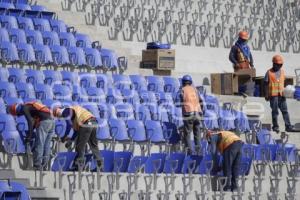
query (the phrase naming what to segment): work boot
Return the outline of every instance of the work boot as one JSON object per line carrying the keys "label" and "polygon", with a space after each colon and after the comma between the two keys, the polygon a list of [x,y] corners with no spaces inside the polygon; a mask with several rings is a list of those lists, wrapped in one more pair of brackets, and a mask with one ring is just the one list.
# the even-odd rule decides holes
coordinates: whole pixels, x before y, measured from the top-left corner
{"label": "work boot", "polygon": [[285,131],[286,129],[286,132],[299,132],[299,130],[296,130],[294,126],[290,125],[291,126],[286,127]]}
{"label": "work boot", "polygon": [[280,131],[279,127],[273,127],[272,130],[277,133],[281,132]]}

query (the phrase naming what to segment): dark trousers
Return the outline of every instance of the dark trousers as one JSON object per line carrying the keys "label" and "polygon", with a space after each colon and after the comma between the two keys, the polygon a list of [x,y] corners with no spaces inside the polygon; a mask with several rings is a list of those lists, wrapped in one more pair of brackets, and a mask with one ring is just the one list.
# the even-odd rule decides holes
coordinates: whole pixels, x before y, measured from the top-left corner
{"label": "dark trousers", "polygon": [[95,159],[100,161],[101,159],[99,153],[98,142],[96,137],[97,127],[97,123],[93,121],[91,125],[87,124],[85,124],[81,127],[79,129],[77,133],[77,138],[75,150],[77,154],[76,158],[75,159],[75,163],[79,162],[84,160],[85,151],[85,147],[87,143],[89,144],[90,148]]}
{"label": "dark trousers", "polygon": [[223,172],[225,177],[227,177],[227,182],[225,187],[224,190],[229,190],[233,191],[233,190],[237,189],[237,178],[239,173],[240,167],[241,155],[241,150],[243,143],[242,144],[241,140],[230,145],[223,153]]}
{"label": "dark trousers", "polygon": [[285,124],[286,129],[287,128],[291,126],[288,110],[287,106],[286,99],[285,97],[277,96],[275,97],[271,97],[270,100],[270,104],[272,111],[272,120],[273,128],[279,128],[278,121],[278,117],[279,113],[278,109],[280,109],[281,113],[282,113]]}
{"label": "dark trousers", "polygon": [[184,130],[183,141],[186,149],[188,146],[189,150],[190,152],[192,148],[191,140],[190,139],[190,135],[193,131],[195,145],[198,145],[200,137],[200,115],[195,113],[188,115],[184,115]]}

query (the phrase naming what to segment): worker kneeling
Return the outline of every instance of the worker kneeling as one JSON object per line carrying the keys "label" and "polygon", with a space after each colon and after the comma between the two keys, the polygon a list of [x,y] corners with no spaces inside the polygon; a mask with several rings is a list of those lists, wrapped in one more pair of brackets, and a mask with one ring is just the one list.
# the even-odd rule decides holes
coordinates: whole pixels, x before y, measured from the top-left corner
{"label": "worker kneeling", "polygon": [[235,133],[228,131],[219,131],[217,132],[207,131],[206,137],[208,141],[208,142],[211,146],[211,149],[214,165],[216,164],[217,156],[217,151],[218,151],[222,154],[223,158],[223,162],[222,167],[224,176],[227,177],[227,181],[225,187],[224,186],[224,191],[233,191],[237,190],[237,179],[240,167],[241,155],[242,157],[241,151],[243,144],[242,140]]}
{"label": "worker kneeling", "polygon": [[73,127],[75,137],[77,137],[75,146],[75,150],[77,154],[74,161],[75,165],[75,169],[79,168],[78,163],[84,161],[85,149],[86,144],[88,143],[95,159],[96,159],[98,167],[100,164],[101,159],[99,153],[98,142],[96,137],[97,129],[98,125],[95,117],[89,111],[82,107],[77,105],[75,106],[71,106],[63,109],[58,107],[53,109],[53,116],[60,118],[65,118],[67,123],[67,128],[65,134],[62,138],[62,142],[72,139],[68,137],[71,127]]}

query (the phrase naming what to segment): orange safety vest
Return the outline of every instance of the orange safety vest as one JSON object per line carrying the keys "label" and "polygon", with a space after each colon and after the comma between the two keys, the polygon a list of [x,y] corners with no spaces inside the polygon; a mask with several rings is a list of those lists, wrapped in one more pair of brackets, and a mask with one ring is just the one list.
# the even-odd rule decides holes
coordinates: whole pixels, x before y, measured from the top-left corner
{"label": "orange safety vest", "polygon": [[219,149],[220,153],[222,153],[232,144],[237,141],[241,141],[240,137],[239,137],[235,134],[233,132],[227,131],[222,131],[218,133],[221,135],[221,141],[219,141],[218,146],[218,151]]}
{"label": "orange safety vest", "polygon": [[199,96],[197,91],[193,86],[189,85],[182,87],[183,106],[183,111],[184,113],[193,112],[201,112],[201,109],[199,101]]}
{"label": "orange safety vest", "polygon": [[73,122],[73,129],[76,131],[78,131],[80,127],[81,126],[88,120],[92,118],[95,118],[89,111],[80,106],[73,106],[70,108],[72,108],[75,114],[75,116]]}
{"label": "orange safety vest", "polygon": [[250,67],[249,61],[246,59],[244,55],[240,49],[240,48],[237,47],[237,53],[238,51],[237,56],[237,60],[239,64],[239,68],[237,69],[249,69]]}
{"label": "orange safety vest", "polygon": [[285,77],[285,73],[283,69],[280,69],[280,75],[279,79],[276,78],[276,74],[271,68],[269,71],[268,69],[269,85],[269,96],[281,96],[283,95],[284,85]]}
{"label": "orange safety vest", "polygon": [[[45,105],[42,104],[38,102],[29,102],[25,103],[25,105],[29,105],[33,107],[38,111],[40,112],[49,113],[50,115],[50,111],[49,108]],[[34,127],[38,127],[40,123],[40,118],[36,116],[35,118],[34,116]]]}

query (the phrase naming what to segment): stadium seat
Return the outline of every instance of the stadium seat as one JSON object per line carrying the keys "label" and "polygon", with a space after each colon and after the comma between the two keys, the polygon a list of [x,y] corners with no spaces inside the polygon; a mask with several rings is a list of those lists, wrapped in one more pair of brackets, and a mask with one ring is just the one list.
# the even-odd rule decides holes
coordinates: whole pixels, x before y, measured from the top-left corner
{"label": "stadium seat", "polygon": [[0,42],[9,42],[10,40],[9,35],[6,28],[0,28]]}
{"label": "stadium seat", "polygon": [[6,107],[4,102],[2,98],[0,98],[0,113],[6,113]]}
{"label": "stadium seat", "polygon": [[49,20],[49,21],[53,31],[58,32],[56,33],[67,32],[67,27],[65,23],[61,20],[58,20],[53,19]]}
{"label": "stadium seat", "polygon": [[36,84],[35,87],[36,98],[42,101],[46,99],[53,99],[54,95],[53,94],[52,89],[49,85],[41,84]]}
{"label": "stadium seat", "polygon": [[111,135],[113,139],[120,142],[128,141],[131,139],[128,136],[127,129],[124,121],[119,119],[114,119],[112,118],[108,120],[108,121],[110,128]]}
{"label": "stadium seat", "polygon": [[37,18],[33,18],[33,21],[35,29],[36,30],[43,32],[44,31],[52,31],[51,28],[49,21],[47,19]]}
{"label": "stadium seat", "polygon": [[178,174],[182,173],[183,164],[185,159],[185,154],[183,153],[172,153],[169,155],[167,155],[165,162],[164,169],[164,173],[169,174],[175,173]]}
{"label": "stadium seat", "polygon": [[103,67],[105,70],[114,71],[117,69],[118,65],[117,57],[115,52],[114,51],[109,49],[101,48],[101,52],[100,50],[103,66]]}
{"label": "stadium seat", "polygon": [[39,70],[30,69],[26,69],[26,74],[27,78],[26,81],[27,83],[31,83],[33,85],[40,84],[44,83],[44,79],[45,79],[43,72]]}
{"label": "stadium seat", "polygon": [[107,92],[106,101],[107,103],[111,104],[115,104],[123,102],[123,98],[121,93],[118,89],[112,88],[108,88]]}
{"label": "stadium seat", "polygon": [[54,65],[61,66],[67,66],[71,64],[69,59],[69,55],[66,48],[63,46],[55,45],[50,47],[54,63],[56,64]]}
{"label": "stadium seat", "polygon": [[20,29],[27,30],[34,30],[34,25],[32,19],[27,17],[17,17],[18,24]]}
{"label": "stadium seat", "polygon": [[38,5],[32,5],[31,8],[33,11],[47,11],[47,10],[44,6]]}
{"label": "stadium seat", "polygon": [[62,81],[62,76],[60,71],[48,70],[43,70],[44,76],[45,78],[44,83],[49,85],[57,83],[56,84],[63,82]]}
{"label": "stadium seat", "polygon": [[14,43],[27,43],[26,36],[24,30],[16,28],[11,28],[13,29],[9,29],[8,32],[10,37],[10,41]]}
{"label": "stadium seat", "polygon": [[146,76],[147,84],[148,91],[157,92],[164,92],[164,81],[161,77],[157,76]]}
{"label": "stadium seat", "polygon": [[0,182],[0,199],[21,199],[21,192],[19,191],[13,191],[11,186],[8,182],[8,181],[3,180],[1,181]]}
{"label": "stadium seat", "polygon": [[129,137],[135,142],[139,143],[142,142],[146,142],[147,140],[145,128],[143,122],[144,121],[136,120],[127,120],[127,124],[128,132]]}
{"label": "stadium seat", "polygon": [[4,2],[0,2],[0,8],[10,9],[14,9],[15,7],[13,3]]}
{"label": "stadium seat", "polygon": [[27,43],[31,44],[32,45],[43,45],[43,38],[41,32],[39,31],[28,29],[26,29],[25,32],[27,39]]}
{"label": "stadium seat", "polygon": [[114,167],[113,171],[116,172],[127,172],[128,170],[128,168],[130,161],[132,157],[132,152],[124,151],[120,152],[114,152]]}
{"label": "stadium seat", "polygon": [[128,168],[128,173],[136,173],[140,171],[140,169],[144,168],[146,162],[148,158],[149,157],[143,156],[134,156],[130,161]]}
{"label": "stadium seat", "polygon": [[106,96],[103,90],[96,87],[89,87],[85,90],[87,91],[88,99],[91,102],[105,103],[106,101]]}
{"label": "stadium seat", "polygon": [[139,92],[140,96],[141,103],[155,103],[156,105],[157,99],[155,93],[151,91],[141,91]]}
{"label": "stadium seat", "polygon": [[169,122],[170,120],[168,112],[164,107],[156,106],[158,105],[151,103],[153,104],[149,104],[148,107],[150,111],[151,117],[152,120],[164,122]]}
{"label": "stadium seat", "polygon": [[42,33],[43,40],[45,45],[51,46],[56,45],[60,45],[60,41],[57,33],[53,31],[45,31],[40,33]]}
{"label": "stadium seat", "polygon": [[63,77],[63,82],[68,83],[75,85],[78,85],[79,83],[79,77],[77,72],[65,71],[61,71],[62,79]]}
{"label": "stadium seat", "polygon": [[96,87],[96,83],[97,81],[96,76],[95,74],[83,72],[84,73],[81,73],[79,74],[80,86],[84,88],[95,87]]}
{"label": "stadium seat", "polygon": [[125,103],[126,102],[132,104],[134,106],[138,105],[140,104],[140,100],[139,95],[137,91],[132,89],[125,89],[121,90],[121,93],[123,97]]}
{"label": "stadium seat", "polygon": [[79,68],[83,67],[82,68],[87,66],[85,55],[85,54],[82,48],[76,47],[69,47],[68,50],[70,62],[74,67],[79,67]]}
{"label": "stadium seat", "polygon": [[0,46],[1,52],[1,62],[5,64],[9,64],[7,63],[14,64],[19,63],[20,59],[19,58],[17,49],[15,44],[10,42],[1,42]]}
{"label": "stadium seat", "polygon": [[110,86],[111,88],[112,82],[112,81],[110,77],[108,75],[104,74],[97,74],[96,78],[97,80],[96,87],[100,88],[104,91],[106,92],[107,91]]}
{"label": "stadium seat", "polygon": [[204,107],[204,122],[206,127],[211,130],[220,128],[219,127],[218,119],[219,117],[218,110],[218,106],[214,104],[211,104],[205,103],[203,107]]}
{"label": "stadium seat", "polygon": [[235,123],[236,117],[234,111],[233,111],[231,103],[224,103],[223,107],[220,111],[219,122],[220,127],[224,130],[235,130]]}
{"label": "stadium seat", "polygon": [[180,107],[175,107],[174,109],[174,113],[172,113],[171,118],[171,122],[172,122],[176,124],[178,128],[183,127],[184,124],[183,123],[182,108]]}
{"label": "stadium seat", "polygon": [[134,115],[134,111],[132,105],[128,103],[119,103],[121,104],[117,104],[115,105],[116,113],[118,118],[124,120],[133,120],[135,116]]}
{"label": "stadium seat", "polygon": [[76,40],[73,34],[69,32],[60,32],[59,36],[60,40],[60,43],[61,45],[66,47],[67,48],[72,47],[76,47]]}
{"label": "stadium seat", "polygon": [[26,116],[19,116],[15,118],[17,129],[23,139],[26,137],[28,130],[28,123],[25,117]]}
{"label": "stadium seat", "polygon": [[149,121],[145,121],[145,128],[147,136],[147,139],[152,143],[165,143],[165,140],[163,132],[162,127],[159,121],[147,120]]}
{"label": "stadium seat", "polygon": [[5,82],[1,81],[0,84],[0,94],[3,99],[10,97],[17,97],[17,91],[16,93],[15,85],[14,84],[9,82]]}
{"label": "stadium seat", "polygon": [[233,111],[235,112],[235,116],[236,120],[235,121],[235,125],[236,129],[242,132],[250,132],[250,128],[249,121],[245,113],[238,111]]}
{"label": "stadium seat", "polygon": [[99,109],[96,103],[83,103],[80,105],[89,111],[93,114],[95,118],[100,118]]}
{"label": "stadium seat", "polygon": [[78,85],[73,85],[72,92],[72,100],[76,102],[87,102],[88,100],[88,98],[87,93],[85,89]]}
{"label": "stadium seat", "polygon": [[51,85],[54,97],[54,99],[62,101],[72,101],[72,91],[69,85],[54,84],[52,87]]}
{"label": "stadium seat", "polygon": [[116,88],[120,90],[126,89],[130,89],[132,88],[132,84],[130,79],[129,76],[125,75],[117,74],[113,74],[112,76],[114,85],[115,87]]}
{"label": "stadium seat", "polygon": [[131,75],[129,76],[134,87],[136,91],[147,91],[147,83],[145,77],[140,75]]}
{"label": "stadium seat", "polygon": [[18,182],[13,181],[11,182],[10,183],[12,190],[13,191],[17,193],[20,192],[21,194],[20,199],[23,200],[30,200],[31,198],[28,191],[27,190],[25,186],[25,185],[22,184]]}
{"label": "stadium seat", "polygon": [[163,122],[162,125],[163,134],[166,141],[170,144],[178,144],[180,140],[180,136],[178,132],[176,124],[171,122]]}
{"label": "stadium seat", "polygon": [[0,67],[0,81],[8,81],[9,77],[9,72],[7,68]]}
{"label": "stadium seat", "polygon": [[36,59],[34,50],[31,44],[22,43],[18,43],[20,44],[17,44],[17,48],[19,56],[20,61],[24,66],[24,64],[33,65],[37,64],[37,60]]}
{"label": "stadium seat", "polygon": [[96,49],[92,48],[85,48],[84,50],[86,58],[86,61],[87,65],[93,69],[99,69],[103,67],[101,66],[103,66],[100,52]]}
{"label": "stadium seat", "polygon": [[76,41],[76,45],[77,47],[86,48],[92,48],[92,44],[90,39],[88,35],[79,33],[76,33],[75,36]]}
{"label": "stadium seat", "polygon": [[58,152],[58,153],[54,159],[53,163],[51,167],[51,171],[57,172],[58,171],[73,171],[73,162],[75,158],[76,154],[75,152]]}
{"label": "stadium seat", "polygon": [[[113,172],[114,168],[114,152],[109,150],[101,150],[99,153],[101,158],[102,158],[104,162],[103,165],[102,172]],[[96,171],[96,167],[95,162],[96,161],[92,160],[90,166],[90,170],[92,171]],[[89,155],[90,157],[92,156],[90,155]]]}
{"label": "stadium seat", "polygon": [[39,45],[33,45],[34,51],[35,51],[36,59],[40,66],[41,65],[52,65],[54,63],[50,48],[48,46],[41,44],[37,44]]}
{"label": "stadium seat", "polygon": [[16,28],[16,29],[18,28],[18,24],[16,18],[17,17],[6,15],[1,15],[0,18],[1,26],[4,28],[9,29]]}
{"label": "stadium seat", "polygon": [[135,116],[136,114],[135,118],[138,120],[140,120],[144,122],[147,120],[151,120],[151,116],[150,111],[148,107],[148,106],[141,104],[139,105],[137,105],[137,107],[135,111]]}
{"label": "stadium seat", "polygon": [[178,92],[179,88],[180,88],[180,84],[178,79],[177,78],[169,77],[163,77],[164,83],[164,91],[168,93],[171,93]]}
{"label": "stadium seat", "polygon": [[265,144],[276,144],[275,140],[273,139],[270,131],[266,129],[261,129],[257,134],[256,136],[258,141],[258,144],[264,145]]}
{"label": "stadium seat", "polygon": [[31,10],[31,8],[29,4],[16,3],[15,6],[16,9],[25,10]]}
{"label": "stadium seat", "polygon": [[112,119],[117,119],[115,107],[111,104],[107,104],[102,103],[98,104],[100,117],[100,118],[105,119],[109,119],[114,118]]}
{"label": "stadium seat", "polygon": [[149,174],[154,173],[161,173],[163,172],[166,158],[166,154],[162,153],[152,153],[147,160],[145,164],[145,173]]}
{"label": "stadium seat", "polygon": [[111,135],[110,134],[110,130],[108,124],[107,119],[103,119],[99,118],[97,120],[99,127],[97,130],[97,136],[96,134],[97,139],[101,142],[107,141],[111,141],[112,139]]}
{"label": "stadium seat", "polygon": [[31,99],[35,99],[36,97],[35,98],[35,93],[33,85],[30,83],[17,83],[15,84],[18,96],[18,97],[24,99],[22,100]]}
{"label": "stadium seat", "polygon": [[17,68],[8,68],[9,74],[9,79],[8,77],[9,82],[11,82],[15,84],[15,83],[22,82],[26,82],[26,78],[25,71],[23,69]]}
{"label": "stadium seat", "polygon": [[25,151],[25,147],[23,142],[20,136],[18,131],[17,131],[15,122],[14,118],[10,115],[4,114],[0,114],[0,130],[3,140],[4,147],[7,152],[14,153],[24,153]]}
{"label": "stadium seat", "polygon": [[21,98],[15,97],[8,97],[4,99],[4,100],[6,104],[7,105],[11,105],[17,103],[19,104],[24,102],[23,101]]}

